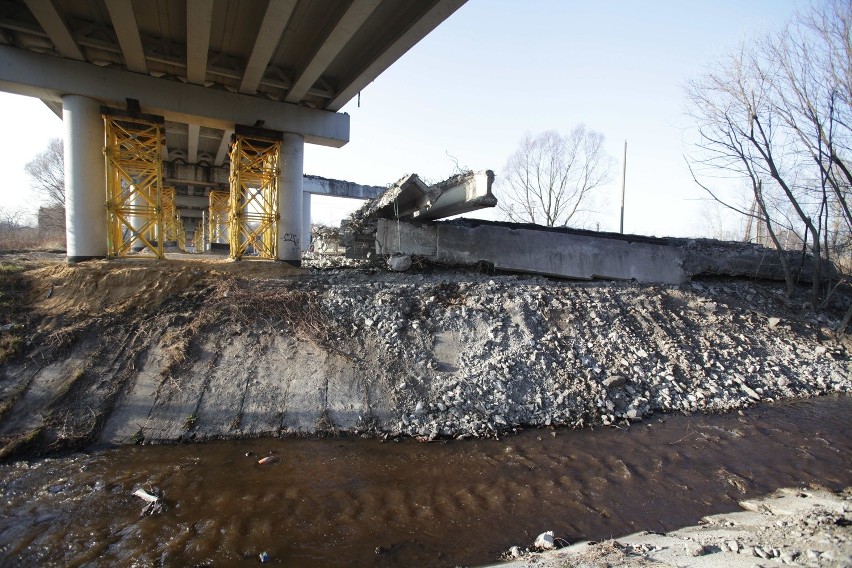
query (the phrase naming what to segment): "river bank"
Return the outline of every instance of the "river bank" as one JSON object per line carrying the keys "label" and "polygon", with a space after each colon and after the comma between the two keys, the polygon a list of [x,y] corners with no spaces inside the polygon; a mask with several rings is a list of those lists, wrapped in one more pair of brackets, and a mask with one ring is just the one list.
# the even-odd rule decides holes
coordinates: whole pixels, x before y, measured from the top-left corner
{"label": "river bank", "polygon": [[720,568],[788,565],[830,567],[844,567],[852,565],[852,489],[835,492],[817,489],[785,488],[766,496],[740,502],[741,511],[704,517],[699,525],[682,528],[665,534],[645,531],[606,541],[577,543],[555,551],[540,553],[523,553],[516,548],[506,555],[517,559],[490,568],[558,568],[569,566],[580,568],[595,567],[603,565],[629,567],[663,566]]}
{"label": "river bank", "polygon": [[[835,304],[819,314],[806,305],[806,289],[787,299],[780,284],[722,279],[696,281],[680,287],[620,282],[573,282],[534,277],[428,268],[400,274],[374,268],[299,270],[273,263],[206,260],[90,262],[71,267],[49,259],[20,273],[26,306],[13,330],[23,338],[19,353],[0,365],[0,455],[43,453],[92,445],[338,433],[345,432],[380,437],[412,436],[421,439],[496,436],[520,427],[627,425],[655,413],[725,412],[761,403],[852,391],[847,335],[833,334],[849,298],[838,293]],[[28,259],[10,256],[3,263],[27,263]]]}

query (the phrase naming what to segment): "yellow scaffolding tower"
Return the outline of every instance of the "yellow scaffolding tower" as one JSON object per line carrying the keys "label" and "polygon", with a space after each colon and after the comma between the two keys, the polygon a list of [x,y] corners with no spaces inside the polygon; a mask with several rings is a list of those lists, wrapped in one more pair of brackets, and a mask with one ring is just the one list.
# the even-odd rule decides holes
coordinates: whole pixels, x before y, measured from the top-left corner
{"label": "yellow scaffolding tower", "polygon": [[229,202],[230,196],[229,192],[211,190],[209,194],[208,228],[209,243],[228,243],[228,237],[230,206]]}
{"label": "yellow scaffolding tower", "polygon": [[135,248],[149,251],[158,258],[163,258],[163,241],[164,231],[162,197],[162,166],[161,151],[164,141],[163,118],[102,107],[101,112],[105,122],[105,145],[108,228],[108,258],[125,256]]}
{"label": "yellow scaffolding tower", "polygon": [[278,214],[278,192],[280,140],[251,133],[242,133],[238,132],[234,136],[230,152],[231,171],[230,176],[230,256],[237,259],[250,254],[267,259],[277,259]]}
{"label": "yellow scaffolding tower", "polygon": [[188,252],[186,240],[186,230],[180,215],[180,211],[175,208],[175,188],[163,188],[163,210],[165,241],[176,241],[178,248],[183,252]]}
{"label": "yellow scaffolding tower", "polygon": [[193,234],[193,247],[195,253],[201,253],[205,252],[205,229],[204,231],[205,226],[203,222],[201,223],[197,223]]}
{"label": "yellow scaffolding tower", "polygon": [[180,216],[175,208],[175,188],[171,187],[163,187],[163,233],[166,241],[176,241],[180,239],[180,233],[183,228],[183,223],[181,223]]}
{"label": "yellow scaffolding tower", "polygon": [[176,241],[181,250],[185,250],[185,231],[179,214],[175,206],[175,189],[172,187],[162,187],[162,204],[165,241],[169,242]]}
{"label": "yellow scaffolding tower", "polygon": [[177,234],[177,238],[178,248],[183,252],[189,252],[187,248],[186,233],[183,224],[178,214],[179,230]]}

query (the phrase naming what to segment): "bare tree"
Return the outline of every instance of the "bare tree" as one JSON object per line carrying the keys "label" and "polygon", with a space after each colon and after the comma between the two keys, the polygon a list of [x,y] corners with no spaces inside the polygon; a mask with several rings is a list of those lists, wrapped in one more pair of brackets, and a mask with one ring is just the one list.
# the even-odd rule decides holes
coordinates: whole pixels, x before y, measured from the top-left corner
{"label": "bare tree", "polygon": [[31,186],[37,193],[44,205],[38,209],[38,238],[43,243],[60,241],[65,239],[65,198],[64,175],[64,153],[62,139],[51,139],[46,149],[25,165],[25,170],[31,180]]}
{"label": "bare tree", "polygon": [[19,209],[0,208],[0,250],[18,250],[27,248],[31,246],[35,235],[35,229],[28,225],[28,216],[23,210]]}
{"label": "bare tree", "polygon": [[565,226],[580,213],[588,210],[591,194],[610,179],[612,160],[603,148],[604,136],[579,124],[565,137],[552,129],[534,136],[527,134],[521,141],[517,150],[508,160],[501,179],[505,189],[500,198],[500,209],[510,221],[535,223],[551,226]]}
{"label": "bare tree", "polygon": [[0,234],[5,234],[17,231],[25,226],[25,213],[19,209],[12,209],[2,208],[0,211]]}
{"label": "bare tree", "polygon": [[[852,25],[852,4],[842,0],[832,0],[794,21],[781,32],[745,45],[722,61],[719,67],[687,86],[691,112],[698,126],[699,142],[690,164],[695,180],[716,199],[761,225],[779,251],[795,244],[812,253],[814,278],[813,301],[814,306],[830,292],[822,273],[823,264],[851,240],[852,222],[848,201],[852,179],[849,175],[850,141],[850,90],[852,71],[849,32]],[[721,175],[746,181],[751,190],[752,206],[749,210],[733,206],[719,198],[717,178]],[[789,291],[796,285],[798,265],[779,257],[785,265]]]}
{"label": "bare tree", "polygon": [[32,185],[47,206],[59,206],[64,208],[65,202],[64,167],[64,156],[63,143],[61,139],[55,138],[49,141],[47,149],[39,154],[32,160],[25,165],[25,171],[30,176]]}
{"label": "bare tree", "polygon": [[806,163],[816,170],[807,193],[807,198],[821,207],[816,218],[821,223],[822,245],[825,257],[834,261],[833,255],[841,250],[836,246],[848,242],[852,231],[852,217],[849,200],[852,183],[850,144],[852,140],[852,17],[852,2],[833,1],[799,18],[797,23],[764,43],[765,56],[778,61],[780,75],[774,84],[775,111],[795,138],[797,148]]}

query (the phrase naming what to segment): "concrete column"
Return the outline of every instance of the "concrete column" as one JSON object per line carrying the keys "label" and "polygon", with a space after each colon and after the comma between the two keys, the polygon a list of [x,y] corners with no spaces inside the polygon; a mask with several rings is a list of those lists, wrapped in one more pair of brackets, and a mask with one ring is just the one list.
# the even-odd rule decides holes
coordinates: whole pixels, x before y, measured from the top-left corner
{"label": "concrete column", "polygon": [[302,135],[284,132],[283,137],[283,142],[281,146],[279,192],[278,259],[297,266],[301,266],[301,259],[303,227],[303,181],[304,139]]}
{"label": "concrete column", "polygon": [[76,95],[67,95],[62,98],[63,103],[64,141],[64,160],[67,260],[71,263],[96,258],[104,258],[107,254],[107,235],[104,145],[104,126],[100,111],[100,104],[94,99]]}
{"label": "concrete column", "polygon": [[303,191],[302,212],[303,231],[302,234],[302,250],[303,252],[309,249],[311,242],[311,194]]}

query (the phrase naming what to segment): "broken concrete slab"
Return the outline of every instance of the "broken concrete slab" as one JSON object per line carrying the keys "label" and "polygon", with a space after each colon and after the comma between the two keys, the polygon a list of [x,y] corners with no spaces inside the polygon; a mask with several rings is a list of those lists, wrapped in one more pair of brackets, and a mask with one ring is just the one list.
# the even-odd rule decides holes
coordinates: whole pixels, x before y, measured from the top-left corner
{"label": "broken concrete slab", "polygon": [[[375,238],[375,253],[382,255],[405,255],[420,256],[440,263],[467,266],[488,263],[498,269],[583,280],[598,279],[629,280],[669,284],[683,284],[698,275],[742,276],[783,281],[784,273],[777,251],[748,243],[723,242],[706,239],[663,238],[595,232],[572,229],[466,219],[435,223],[414,223],[381,219],[377,223]],[[806,262],[799,276],[800,281],[810,281],[810,263]],[[800,263],[800,255],[785,252],[791,262]],[[833,270],[829,265],[823,271]]]}
{"label": "broken concrete slab", "polygon": [[559,231],[546,231],[534,226],[507,226],[497,223],[479,222],[420,224],[402,223],[386,220],[379,220],[376,236],[376,253],[387,255],[400,254],[424,256],[441,263],[471,265],[486,262],[499,269],[587,280],[595,278],[620,279],[678,284],[688,281],[689,277],[682,269],[683,251],[662,244],[606,238]]}
{"label": "broken concrete slab", "polygon": [[437,184],[428,185],[415,174],[410,174],[403,177],[376,199],[366,204],[355,216],[364,219],[377,219],[375,218],[432,220],[496,206],[497,200],[490,191],[495,177],[491,170],[476,172],[468,172],[456,175]]}
{"label": "broken concrete slab", "polygon": [[412,218],[420,220],[429,220],[440,219],[481,209],[497,206],[497,200],[491,192],[495,174],[490,170],[477,172],[471,172],[454,176],[429,188],[430,196],[434,196],[431,204],[413,213]]}

